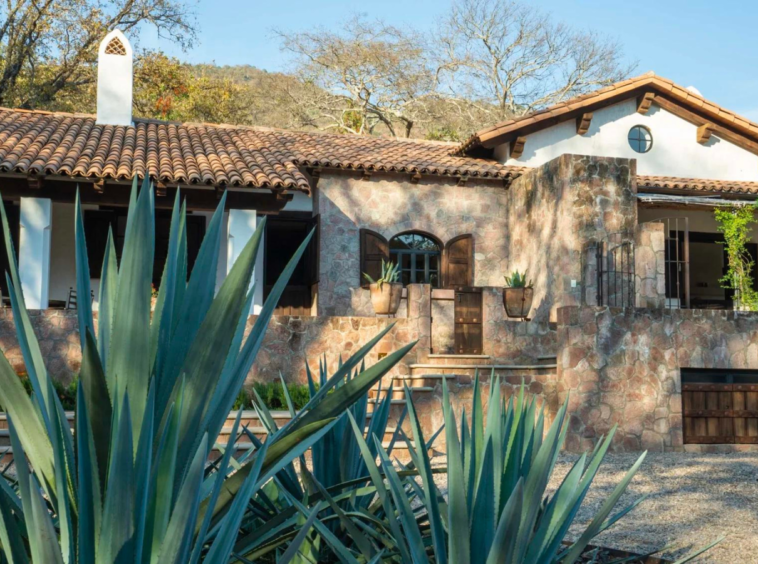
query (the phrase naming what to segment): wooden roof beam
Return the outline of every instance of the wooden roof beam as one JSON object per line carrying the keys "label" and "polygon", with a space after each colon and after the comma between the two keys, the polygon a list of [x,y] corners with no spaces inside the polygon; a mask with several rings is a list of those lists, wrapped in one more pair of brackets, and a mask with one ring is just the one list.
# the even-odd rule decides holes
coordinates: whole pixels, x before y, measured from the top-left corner
{"label": "wooden roof beam", "polygon": [[720,138],[727,141],[748,151],[758,155],[758,143],[747,138],[742,135],[724,127],[710,122],[703,117],[681,106],[677,103],[661,96],[655,97],[655,103],[665,110],[695,125],[699,128],[704,125],[709,125],[709,129]]}
{"label": "wooden roof beam", "polygon": [[638,98],[637,103],[637,112],[643,115],[647,114],[653,102],[656,98],[655,93],[651,92],[647,92]]}
{"label": "wooden roof beam", "polygon": [[509,157],[514,159],[518,159],[523,153],[526,140],[526,136],[519,136],[512,140],[510,143]]}
{"label": "wooden roof beam", "polygon": [[593,116],[593,112],[587,112],[578,117],[576,121],[576,131],[578,135],[584,135],[588,132]]}
{"label": "wooden roof beam", "polygon": [[713,123],[705,123],[702,125],[698,126],[696,134],[696,139],[698,143],[703,144],[707,143],[710,139],[713,132]]}

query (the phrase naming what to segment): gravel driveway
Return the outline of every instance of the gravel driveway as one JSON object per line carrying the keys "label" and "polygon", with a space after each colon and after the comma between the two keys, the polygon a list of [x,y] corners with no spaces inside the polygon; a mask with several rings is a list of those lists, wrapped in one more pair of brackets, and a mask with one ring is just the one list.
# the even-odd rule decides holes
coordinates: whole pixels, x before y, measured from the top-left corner
{"label": "gravel driveway", "polygon": [[[684,548],[663,554],[667,557],[680,556],[721,536],[727,536],[724,541],[699,558],[696,562],[731,564],[758,563],[758,453],[728,455],[669,453],[665,454],[649,454],[621,501],[628,503],[645,493],[650,497],[597,540],[597,544],[638,552],[652,551],[672,543]],[[632,454],[613,454],[606,456],[572,531],[581,531],[605,498],[638,457]],[[556,487],[577,457],[562,454],[551,485]]]}

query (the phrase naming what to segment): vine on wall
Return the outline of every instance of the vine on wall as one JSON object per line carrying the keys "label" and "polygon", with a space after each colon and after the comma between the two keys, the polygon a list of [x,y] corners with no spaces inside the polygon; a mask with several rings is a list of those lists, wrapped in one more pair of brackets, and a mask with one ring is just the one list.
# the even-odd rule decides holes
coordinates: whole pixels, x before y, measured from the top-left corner
{"label": "vine on wall", "polygon": [[725,245],[728,260],[727,273],[720,281],[722,287],[735,291],[735,309],[754,311],[758,310],[758,292],[755,288],[752,273],[755,262],[747,249],[747,245],[750,241],[752,226],[756,223],[755,212],[758,207],[758,203],[748,206],[736,206],[725,208],[716,208],[715,213],[715,218],[718,225],[718,231],[724,235]]}

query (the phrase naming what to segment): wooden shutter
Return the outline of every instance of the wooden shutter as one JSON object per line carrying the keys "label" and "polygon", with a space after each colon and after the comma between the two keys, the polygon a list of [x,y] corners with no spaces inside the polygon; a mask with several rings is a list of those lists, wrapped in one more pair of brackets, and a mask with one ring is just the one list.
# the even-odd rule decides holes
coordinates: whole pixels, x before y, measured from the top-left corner
{"label": "wooden shutter", "polygon": [[381,272],[382,260],[389,261],[389,243],[382,235],[367,229],[360,229],[360,271],[361,287],[368,287],[369,283],[363,275],[365,273],[375,280],[381,277]]}
{"label": "wooden shutter", "polygon": [[445,278],[444,283],[446,287],[470,287],[474,285],[473,266],[474,266],[473,247],[473,236],[470,234],[463,234],[452,239],[446,244],[445,251],[444,262]]}

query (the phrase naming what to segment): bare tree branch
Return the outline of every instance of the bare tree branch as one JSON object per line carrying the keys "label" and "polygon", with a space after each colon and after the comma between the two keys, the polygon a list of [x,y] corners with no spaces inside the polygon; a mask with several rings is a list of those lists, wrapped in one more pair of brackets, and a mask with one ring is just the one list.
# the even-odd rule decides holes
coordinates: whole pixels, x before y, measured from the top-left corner
{"label": "bare tree branch", "polygon": [[507,0],[457,0],[440,26],[442,32],[437,35],[438,69],[437,74],[441,89],[460,100],[468,100],[486,113],[490,122],[500,121],[538,109],[622,79],[631,73],[635,65],[624,65],[620,45],[591,32],[578,32],[564,25],[556,23],[530,6]]}

